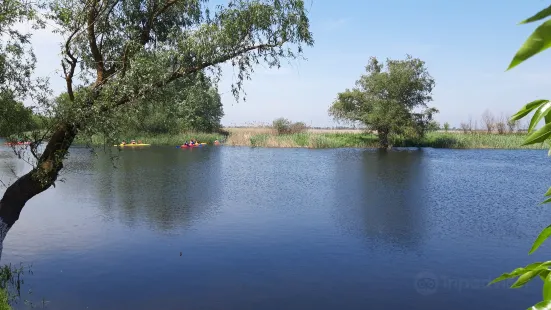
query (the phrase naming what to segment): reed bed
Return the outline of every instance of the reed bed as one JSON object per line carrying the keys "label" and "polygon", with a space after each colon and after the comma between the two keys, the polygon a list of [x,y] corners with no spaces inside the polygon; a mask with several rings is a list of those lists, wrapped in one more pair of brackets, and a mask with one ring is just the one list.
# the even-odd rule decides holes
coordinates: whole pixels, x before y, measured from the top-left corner
{"label": "reed bed", "polygon": [[[190,133],[150,135],[139,134],[135,135],[123,135],[128,143],[131,139],[154,145],[180,145],[184,142],[193,139],[210,144],[217,140],[226,145],[237,146],[285,148],[375,148],[379,145],[376,134],[354,129],[345,130],[337,129],[309,129],[302,132],[290,134],[279,134],[272,128],[265,126],[263,127],[239,128],[225,128],[226,133]],[[526,133],[500,134],[490,134],[482,132],[463,133],[459,132],[439,132],[429,132],[423,139],[413,139],[399,136],[392,139],[392,145],[396,147],[423,147],[461,149],[546,149],[550,147],[546,144],[540,144],[525,146],[521,146],[526,136]],[[78,138],[76,144],[82,144],[102,145],[107,142],[100,136],[92,136],[91,139]]]}

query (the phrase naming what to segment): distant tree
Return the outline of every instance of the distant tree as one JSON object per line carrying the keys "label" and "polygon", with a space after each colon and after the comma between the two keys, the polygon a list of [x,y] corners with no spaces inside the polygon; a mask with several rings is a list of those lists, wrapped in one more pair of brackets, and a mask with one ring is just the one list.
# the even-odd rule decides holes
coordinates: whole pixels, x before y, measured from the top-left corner
{"label": "distant tree", "polygon": [[[338,120],[353,122],[357,121],[364,124],[368,129],[377,131],[380,148],[387,148],[391,145],[389,138],[393,135],[402,134],[408,132],[414,132],[419,136],[423,136],[437,109],[427,107],[427,103],[432,100],[431,92],[434,87],[435,82],[428,72],[423,61],[408,55],[405,60],[395,60],[387,59],[386,67],[375,58],[371,57],[369,63],[365,68],[366,74],[361,76],[353,89],[347,89],[343,92],[338,94],[336,100],[329,109],[329,115]],[[420,108],[420,112],[413,111]]]}
{"label": "distant tree", "polygon": [[495,127],[498,133],[499,134],[503,134],[506,132],[507,126],[507,121],[504,115],[502,113],[501,115],[498,119],[495,124]]}
{"label": "distant tree", "polygon": [[[306,131],[308,128],[304,122],[296,122],[294,123],[289,120],[285,118],[281,117],[282,118],[275,119],[272,124],[272,128],[274,129],[276,133],[280,135],[283,134],[289,134],[300,133]],[[338,126],[337,129],[339,129]]]}
{"label": "distant tree", "polygon": [[493,115],[489,110],[485,110],[485,111],[482,115],[482,120],[486,128],[488,133],[491,133],[495,126],[495,119]]}
{"label": "distant tree", "polygon": [[425,128],[425,131],[428,132],[432,131],[436,131],[440,130],[441,127],[438,121],[433,120],[429,122],[428,123]]}
{"label": "distant tree", "polygon": [[465,134],[471,131],[472,129],[470,123],[465,122],[461,122],[460,124],[460,128],[462,129]]}
{"label": "distant tree", "polygon": [[511,117],[507,117],[507,126],[509,130],[509,133],[513,133],[518,126],[519,121],[517,120],[512,119]]}
{"label": "distant tree", "polygon": [[443,127],[446,133],[447,132],[448,132],[450,128],[450,124],[447,122],[445,122],[443,126]]}

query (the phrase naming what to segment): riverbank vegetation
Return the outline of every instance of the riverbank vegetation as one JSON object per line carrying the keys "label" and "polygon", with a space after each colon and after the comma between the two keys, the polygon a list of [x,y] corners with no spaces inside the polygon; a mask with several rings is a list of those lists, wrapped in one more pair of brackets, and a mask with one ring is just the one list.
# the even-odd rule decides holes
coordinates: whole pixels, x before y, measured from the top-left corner
{"label": "riverbank vegetation", "polygon": [[[303,132],[288,134],[277,134],[276,129],[265,127],[263,128],[227,128],[229,134],[225,141],[225,145],[259,147],[279,147],[336,148],[350,147],[355,148],[376,148],[380,145],[379,139],[376,134],[358,130],[337,130],[309,129]],[[422,147],[464,149],[545,149],[549,147],[545,144],[537,144],[521,146],[526,136],[524,133],[502,134],[479,132],[474,132],[466,134],[459,132],[432,131],[427,133],[421,138],[412,138],[405,135],[394,135],[389,142],[396,147]]]}

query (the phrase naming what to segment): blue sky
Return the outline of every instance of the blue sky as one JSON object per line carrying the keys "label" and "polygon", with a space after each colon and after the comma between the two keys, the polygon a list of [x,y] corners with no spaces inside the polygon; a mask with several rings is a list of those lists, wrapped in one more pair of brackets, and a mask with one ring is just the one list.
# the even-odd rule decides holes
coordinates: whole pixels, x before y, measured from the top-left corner
{"label": "blue sky", "polygon": [[[258,67],[251,80],[245,83],[247,101],[236,102],[230,91],[232,76],[231,66],[226,68],[220,86],[225,113],[222,123],[227,126],[271,121],[279,116],[317,126],[330,126],[335,124],[327,114],[327,110],[338,92],[354,85],[371,55],[383,60],[387,58],[404,58],[408,53],[425,61],[429,71],[436,81],[432,105],[440,110],[436,120],[456,126],[470,116],[478,120],[487,108],[497,115],[511,115],[525,103],[534,99],[551,97],[551,51],[545,52],[510,71],[504,72],[513,55],[538,24],[516,25],[519,21],[530,16],[549,4],[542,1],[499,1],[495,0],[473,1],[418,0],[356,1],[314,1],[306,0],[315,41],[314,47],[305,49],[306,60],[294,61],[278,70]],[[59,69],[59,38],[42,30],[33,40],[38,58],[37,75],[49,75],[56,92],[63,91],[63,81],[55,71]]]}

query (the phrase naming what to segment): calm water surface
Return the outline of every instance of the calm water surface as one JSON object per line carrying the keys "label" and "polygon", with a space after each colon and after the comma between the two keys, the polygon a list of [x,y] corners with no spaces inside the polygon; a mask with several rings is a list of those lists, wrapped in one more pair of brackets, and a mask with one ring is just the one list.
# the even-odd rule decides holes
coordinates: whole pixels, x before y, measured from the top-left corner
{"label": "calm water surface", "polygon": [[[547,244],[530,257],[527,252],[540,230],[551,222],[551,208],[537,205],[550,183],[551,166],[545,151],[454,150],[425,149],[382,153],[371,150],[351,150],[258,149],[223,147],[186,150],[172,148],[153,147],[145,149],[124,149],[114,165],[106,154],[93,155],[85,149],[73,149],[64,176],[67,181],[34,198],[28,203],[4,244],[3,262],[31,264],[34,274],[25,276],[25,290],[32,289],[32,301],[49,300],[50,309],[463,309],[525,309],[540,299],[540,280],[522,289],[512,290],[503,285],[485,286],[488,281],[502,273],[531,262],[549,259],[551,245]],[[0,174],[5,182],[12,171],[25,172],[24,162],[12,160],[9,148],[0,148]]]}

